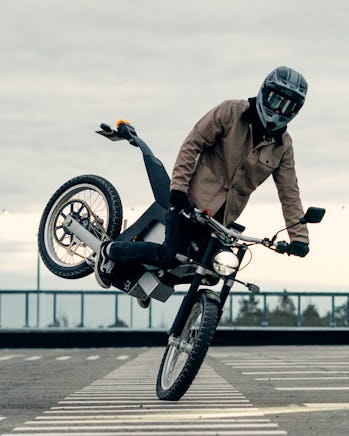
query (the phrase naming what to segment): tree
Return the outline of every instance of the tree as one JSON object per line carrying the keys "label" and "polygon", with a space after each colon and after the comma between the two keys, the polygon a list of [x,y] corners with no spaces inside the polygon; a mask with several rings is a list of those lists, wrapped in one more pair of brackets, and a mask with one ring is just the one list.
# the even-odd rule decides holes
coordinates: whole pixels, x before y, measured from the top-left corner
{"label": "tree", "polygon": [[279,297],[277,305],[275,309],[269,314],[268,321],[269,325],[274,326],[295,326],[297,320],[296,309],[292,299],[288,295],[286,290],[284,290],[284,294]]}
{"label": "tree", "polygon": [[258,306],[260,301],[256,301],[254,294],[250,294],[248,298],[244,298],[239,301],[240,308],[235,320],[235,325],[243,325],[248,326],[261,325],[263,315],[262,310]]}
{"label": "tree", "polygon": [[[344,303],[343,305],[335,307],[334,318],[334,322],[335,326],[341,327],[344,326],[348,326],[348,314],[347,316],[348,310],[348,303]],[[330,311],[329,310],[323,318],[322,317],[323,324],[328,326],[332,324],[333,320],[332,319],[332,315]]]}
{"label": "tree", "polygon": [[309,304],[306,308],[302,313],[302,325],[305,326],[320,326],[323,324],[323,320],[320,316],[316,307],[314,304]]}

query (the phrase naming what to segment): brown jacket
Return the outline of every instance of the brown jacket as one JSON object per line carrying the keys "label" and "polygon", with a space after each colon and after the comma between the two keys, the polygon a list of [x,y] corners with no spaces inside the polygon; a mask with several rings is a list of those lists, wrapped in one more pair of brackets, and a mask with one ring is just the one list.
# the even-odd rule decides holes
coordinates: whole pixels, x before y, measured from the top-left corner
{"label": "brown jacket", "polygon": [[[252,192],[268,177],[272,174],[282,206],[284,218],[287,226],[296,222],[304,213],[300,198],[298,184],[295,171],[292,141],[290,135],[286,132],[282,135],[283,145],[278,145],[273,141],[263,141],[254,148],[253,143],[251,126],[241,118],[242,113],[246,111],[249,106],[248,100],[227,100],[215,107],[197,122],[180,149],[173,171],[171,183],[171,189],[176,189],[188,193],[189,197],[197,207],[210,209],[215,214],[225,202],[226,204],[224,219],[225,224],[237,219],[245,207]],[[309,243],[306,225],[298,225],[289,229],[290,240],[296,240]]]}

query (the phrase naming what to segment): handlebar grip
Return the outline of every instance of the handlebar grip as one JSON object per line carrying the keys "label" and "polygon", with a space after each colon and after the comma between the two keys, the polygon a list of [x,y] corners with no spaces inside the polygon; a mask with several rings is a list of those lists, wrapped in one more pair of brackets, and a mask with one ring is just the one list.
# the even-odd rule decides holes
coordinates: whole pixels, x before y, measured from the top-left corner
{"label": "handlebar grip", "polygon": [[109,125],[105,123],[101,123],[100,126],[100,127],[104,132],[108,133],[112,133],[113,131],[113,130]]}
{"label": "handlebar grip", "polygon": [[277,242],[275,251],[279,253],[283,254],[288,252],[289,244],[285,241],[281,241]]}

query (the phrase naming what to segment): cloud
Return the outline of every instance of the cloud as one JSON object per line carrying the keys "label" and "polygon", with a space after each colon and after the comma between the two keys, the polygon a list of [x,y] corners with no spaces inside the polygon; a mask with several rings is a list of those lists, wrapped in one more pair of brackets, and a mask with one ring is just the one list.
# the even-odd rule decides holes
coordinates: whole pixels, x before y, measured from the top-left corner
{"label": "cloud", "polygon": [[[0,93],[3,107],[0,123],[1,164],[0,179],[0,208],[6,208],[14,213],[31,212],[39,216],[52,193],[68,179],[80,174],[92,173],[104,176],[116,186],[126,207],[138,207],[151,202],[152,198],[140,153],[125,142],[114,144],[94,134],[100,122],[112,123],[119,118],[130,119],[170,173],[180,145],[197,119],[219,102],[228,98],[246,98],[256,94],[265,75],[277,65],[287,64],[303,72],[309,83],[309,96],[301,114],[289,125],[295,146],[297,170],[304,203],[347,204],[349,180],[347,163],[349,132],[347,117],[349,59],[346,55],[349,41],[346,19],[349,7],[347,1],[319,2],[314,0],[286,2],[271,0],[266,3],[220,0],[203,4],[200,0],[171,2],[158,0],[125,2],[120,0],[76,0],[72,2],[65,0],[31,0],[29,8],[25,0],[2,0],[1,29]],[[275,188],[269,182],[254,194],[254,204],[278,204]]]}

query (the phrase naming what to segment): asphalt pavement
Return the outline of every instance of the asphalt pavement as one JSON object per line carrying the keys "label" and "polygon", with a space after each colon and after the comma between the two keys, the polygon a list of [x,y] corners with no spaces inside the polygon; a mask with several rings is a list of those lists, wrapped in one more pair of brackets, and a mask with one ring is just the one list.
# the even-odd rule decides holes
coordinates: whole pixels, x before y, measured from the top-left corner
{"label": "asphalt pavement", "polygon": [[349,346],[249,346],[245,347],[212,347],[196,380],[179,402],[158,401],[155,391],[155,382],[163,348],[38,349],[0,349],[0,436],[21,435],[61,436],[134,435],[269,435],[326,436],[347,435],[349,426]]}

